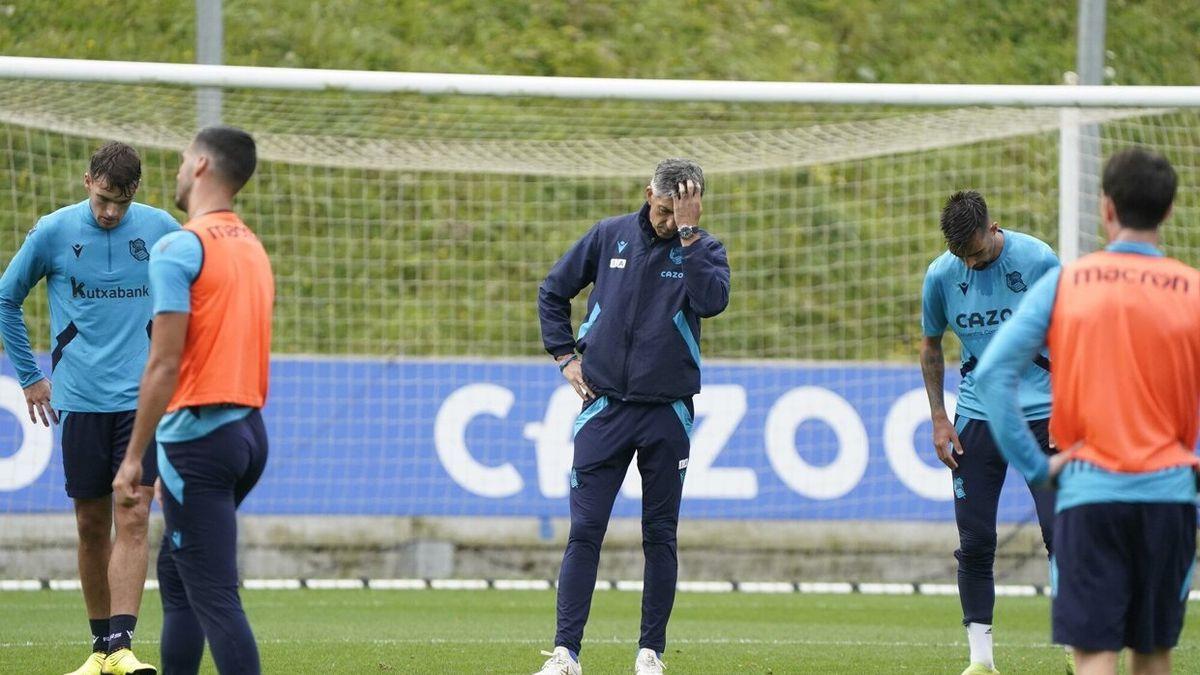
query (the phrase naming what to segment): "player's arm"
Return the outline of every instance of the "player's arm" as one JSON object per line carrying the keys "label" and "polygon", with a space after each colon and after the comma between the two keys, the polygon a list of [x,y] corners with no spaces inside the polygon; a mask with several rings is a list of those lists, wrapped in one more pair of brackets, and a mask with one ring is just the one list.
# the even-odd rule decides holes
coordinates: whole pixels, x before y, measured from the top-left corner
{"label": "player's arm", "polygon": [[133,506],[139,498],[143,456],[177,386],[190,315],[190,301],[191,285],[199,273],[203,254],[198,238],[190,232],[183,231],[165,235],[152,249],[149,272],[155,315],[149,356],[140,384],[137,413],[125,457],[113,482],[114,495],[118,506]]}
{"label": "player's arm", "polygon": [[[685,290],[690,307],[702,318],[709,318],[720,314],[728,306],[730,287],[730,269],[725,248],[718,240],[708,235],[698,235],[685,240],[681,238],[683,250],[683,262]],[[690,226],[698,227],[702,211],[701,197],[699,187],[689,180],[686,185],[680,185],[673,205],[675,221],[678,227]]]}
{"label": "player's arm", "polygon": [[190,313],[157,313],[154,321],[149,358],[140,383],[138,405],[133,428],[123,461],[113,482],[114,494],[118,505],[133,506],[138,502],[142,473],[143,455],[154,436],[156,429],[177,386]]}
{"label": "player's arm", "polygon": [[937,456],[951,470],[958,468],[955,454],[963,455],[963,449],[955,428],[946,410],[944,394],[945,359],[942,342],[947,325],[944,297],[933,271],[926,274],[922,294],[922,313],[923,335],[919,358],[924,383],[929,403],[933,434],[932,438]]}
{"label": "player's arm", "polygon": [[42,253],[42,240],[45,234],[34,227],[0,278],[0,334],[7,354],[16,372],[24,392],[31,421],[37,423],[39,415],[43,425],[50,426],[51,421],[58,423],[58,415],[50,405],[51,391],[50,383],[37,365],[31,346],[23,314],[22,306],[31,289],[48,274],[48,266]]}
{"label": "player's arm", "polygon": [[1026,421],[1020,404],[1018,389],[1022,374],[1030,362],[1045,346],[1061,271],[1056,269],[1048,272],[1029,290],[1028,296],[991,341],[976,370],[977,391],[987,413],[990,430],[1006,460],[1022,474],[1030,485],[1038,486],[1047,483],[1061,467],[1067,455],[1056,455],[1053,462],[1047,460]]}
{"label": "player's arm", "polygon": [[590,230],[557,261],[539,288],[538,311],[544,347],[557,362],[564,377],[581,397],[587,399],[593,396],[583,377],[580,358],[575,352],[576,345],[571,326],[571,300],[584,288],[595,281],[599,263],[600,247],[599,224]]}

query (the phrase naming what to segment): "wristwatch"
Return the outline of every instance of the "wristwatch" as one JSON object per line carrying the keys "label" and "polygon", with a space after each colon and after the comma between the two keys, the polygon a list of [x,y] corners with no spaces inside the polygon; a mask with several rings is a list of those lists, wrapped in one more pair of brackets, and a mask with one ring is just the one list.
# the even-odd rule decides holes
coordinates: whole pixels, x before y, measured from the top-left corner
{"label": "wristwatch", "polygon": [[698,228],[690,225],[685,225],[678,228],[678,233],[680,238],[685,241],[689,240],[696,236],[698,232]]}

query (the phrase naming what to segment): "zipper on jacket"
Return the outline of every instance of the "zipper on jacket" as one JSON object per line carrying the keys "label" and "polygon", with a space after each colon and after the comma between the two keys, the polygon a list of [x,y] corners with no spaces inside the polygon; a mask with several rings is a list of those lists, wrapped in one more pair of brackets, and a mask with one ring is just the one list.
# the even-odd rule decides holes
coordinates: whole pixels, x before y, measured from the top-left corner
{"label": "zipper on jacket", "polygon": [[659,241],[658,237],[654,236],[650,240],[646,250],[644,269],[642,271],[634,301],[633,310],[626,324],[626,330],[624,372],[622,394],[627,397],[629,393],[630,383],[629,373],[633,342],[633,327],[638,319],[638,314],[640,307],[640,301],[647,285],[647,274],[651,269],[651,261],[655,246]]}

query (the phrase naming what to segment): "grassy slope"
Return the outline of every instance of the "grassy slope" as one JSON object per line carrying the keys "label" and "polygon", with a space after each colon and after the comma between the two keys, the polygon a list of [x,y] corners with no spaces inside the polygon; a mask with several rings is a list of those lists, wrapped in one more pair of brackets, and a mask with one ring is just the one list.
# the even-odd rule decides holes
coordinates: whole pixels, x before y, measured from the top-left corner
{"label": "grassy slope", "polygon": [[[265,673],[379,672],[426,673],[532,672],[541,662],[537,650],[547,648],[552,634],[554,596],[549,592],[347,591],[243,592],[261,650]],[[965,666],[966,651],[955,597],[785,596],[679,594],[664,659],[673,673],[915,673],[956,672]],[[83,653],[81,608],[77,594],[66,592],[0,593],[0,614],[21,619],[7,622],[0,638],[0,669],[4,672],[61,672]],[[1062,673],[1062,652],[1048,644],[1048,605],[1044,598],[1000,598],[997,607],[997,661],[1003,672]],[[600,592],[596,597],[582,655],[589,673],[624,673],[631,665],[637,638],[639,599],[636,593]],[[160,616],[157,593],[147,594],[137,641],[144,659],[156,661]],[[1176,672],[1191,672],[1200,667],[1193,615],[1177,653]]]}
{"label": "grassy slope", "polygon": [[[347,3],[226,1],[226,62],[235,64],[544,75],[786,80],[1056,83],[1074,61],[1074,4],[1019,0],[916,0],[900,3],[885,0],[685,1],[651,0],[619,3],[543,0],[478,3],[465,0],[368,1]],[[12,16],[0,15],[0,49],[4,54],[188,62],[193,59],[192,2],[141,2],[135,11],[118,3],[87,3],[76,0],[27,0],[12,3]],[[1200,80],[1200,7],[1187,2],[1114,0],[1109,2],[1108,43],[1116,81],[1123,84],[1193,84]]]}
{"label": "grassy slope", "polygon": [[[226,62],[240,64],[557,75],[789,80],[1055,83],[1074,61],[1074,5],[1023,0],[976,2],[834,0],[604,3],[570,2],[364,2],[360,3],[274,2],[226,2]],[[579,181],[500,176],[397,174],[265,166],[243,202],[275,256],[280,285],[276,349],[288,352],[472,355],[540,353],[531,291],[555,257],[590,221],[636,206],[636,189],[619,180]],[[933,220],[940,201],[951,187],[979,186],[989,193],[1003,224],[1055,239],[1054,138],[1048,135],[954,151],[738,177],[714,184],[705,223],[729,244],[736,282],[731,309],[705,333],[705,352],[719,357],[911,359],[921,273],[940,246]],[[14,3],[11,16],[0,13],[0,53],[177,62],[193,59],[192,2],[141,3],[135,13],[118,4],[34,1]],[[1108,45],[1116,84],[1196,83],[1200,77],[1200,4],[1159,1],[1110,3]],[[0,146],[11,147],[9,167],[0,166],[0,184],[13,185],[11,206],[0,217],[0,259],[7,257],[34,216],[77,198],[77,167],[89,143],[33,135],[9,126],[0,130]],[[351,99],[307,107],[302,103],[241,122],[257,128],[301,123],[353,131],[363,100]],[[437,106],[390,105],[385,100],[368,117],[387,135],[403,134],[409,123],[438,128]],[[520,101],[475,101],[468,125],[526,110],[534,117],[522,127],[557,138],[571,118],[558,115],[553,129]],[[143,199],[166,207],[175,159],[170,153],[149,152]],[[738,110],[705,109],[688,113],[698,129],[737,124]],[[579,104],[600,131],[616,116],[629,125],[631,113],[619,107]],[[35,322],[45,321],[40,298],[26,306]],[[1193,124],[1181,143],[1200,147]],[[387,124],[391,114],[406,115],[403,123]]]}

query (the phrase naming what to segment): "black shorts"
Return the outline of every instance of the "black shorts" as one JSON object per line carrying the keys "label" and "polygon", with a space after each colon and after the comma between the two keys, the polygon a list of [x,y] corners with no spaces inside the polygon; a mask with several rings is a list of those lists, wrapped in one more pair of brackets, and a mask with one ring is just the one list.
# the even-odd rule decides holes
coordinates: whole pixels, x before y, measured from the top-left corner
{"label": "black shorts", "polygon": [[[106,496],[112,493],[112,482],[123,459],[132,433],[135,411],[120,411],[107,413],[65,412],[62,422],[62,452],[67,495],[73,499],[92,499]],[[144,455],[142,485],[152,487],[158,475],[156,443],[152,440]]]}
{"label": "black shorts", "polygon": [[1113,502],[1081,505],[1058,513],[1054,528],[1054,556],[1052,565],[1053,611],[1053,642],[1089,651],[1118,651],[1127,646],[1142,654],[1175,647],[1182,630],[1196,552],[1197,509],[1193,503],[1137,503]]}

